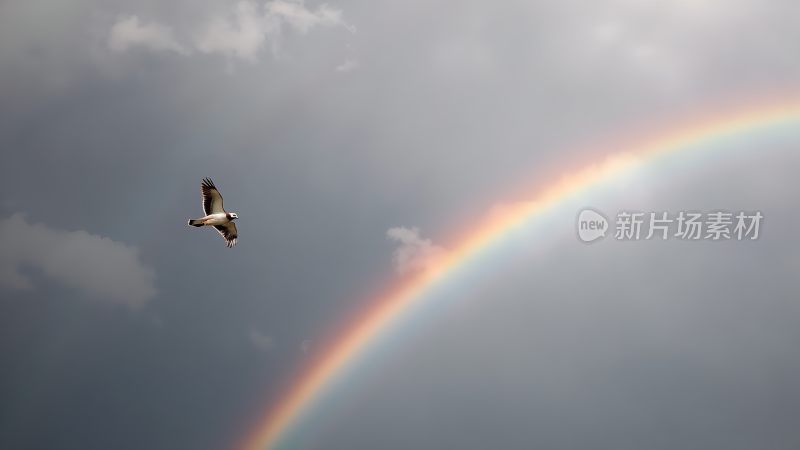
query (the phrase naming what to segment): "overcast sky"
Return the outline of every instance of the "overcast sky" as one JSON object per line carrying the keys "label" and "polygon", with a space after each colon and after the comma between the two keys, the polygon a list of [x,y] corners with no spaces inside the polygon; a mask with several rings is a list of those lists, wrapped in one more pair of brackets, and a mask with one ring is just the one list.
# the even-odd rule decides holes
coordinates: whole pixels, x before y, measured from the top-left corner
{"label": "overcast sky", "polygon": [[[416,273],[455,244],[453,236],[505,205],[527,200],[562,172],[615,150],[594,143],[618,142],[710,109],[738,108],[800,89],[800,5],[792,1],[424,1],[358,2],[347,0],[189,1],[9,0],[0,4],[0,447],[12,449],[227,450],[278,396],[302,364],[329,345],[324,338],[367,305],[381,288]],[[800,326],[800,252],[796,238],[800,132],[788,129],[721,142],[708,156],[663,161],[561,205],[545,225],[522,231],[456,279],[432,308],[407,319],[353,370],[291,437],[295,448],[327,450],[484,449],[795,449],[800,447]],[[613,216],[618,211],[761,211],[765,218],[757,241],[578,242],[573,225],[578,209],[588,205]],[[239,244],[231,251],[213,230],[188,228],[185,220],[201,215],[199,184],[205,175],[214,179],[231,211],[239,212]]]}

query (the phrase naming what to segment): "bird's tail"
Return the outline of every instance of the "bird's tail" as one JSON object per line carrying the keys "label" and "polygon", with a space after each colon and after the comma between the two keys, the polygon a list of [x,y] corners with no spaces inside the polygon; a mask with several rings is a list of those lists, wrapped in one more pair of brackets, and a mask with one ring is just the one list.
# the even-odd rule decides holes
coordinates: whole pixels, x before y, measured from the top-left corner
{"label": "bird's tail", "polygon": [[188,221],[188,225],[190,226],[199,227],[203,226],[203,223],[199,220],[195,219],[191,219]]}

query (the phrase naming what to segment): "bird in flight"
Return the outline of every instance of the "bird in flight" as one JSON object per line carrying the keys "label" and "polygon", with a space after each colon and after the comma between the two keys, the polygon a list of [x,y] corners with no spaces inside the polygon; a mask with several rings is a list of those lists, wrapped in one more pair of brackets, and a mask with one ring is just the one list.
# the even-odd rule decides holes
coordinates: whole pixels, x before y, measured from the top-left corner
{"label": "bird in flight", "polygon": [[202,202],[203,210],[206,216],[196,219],[192,219],[188,221],[188,225],[196,227],[213,226],[225,240],[228,248],[232,248],[236,244],[238,236],[237,227],[233,221],[239,218],[237,214],[226,212],[223,207],[223,199],[221,195],[211,179],[204,178],[201,185]]}

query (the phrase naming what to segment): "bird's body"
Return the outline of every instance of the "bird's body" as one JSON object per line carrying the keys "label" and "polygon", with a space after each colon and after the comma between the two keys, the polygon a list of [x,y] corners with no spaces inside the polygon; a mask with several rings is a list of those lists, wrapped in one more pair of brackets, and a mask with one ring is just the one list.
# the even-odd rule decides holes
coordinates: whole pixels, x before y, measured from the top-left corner
{"label": "bird's body", "polygon": [[208,226],[225,225],[231,221],[231,219],[227,213],[216,213],[207,215],[201,218],[195,219],[190,220],[189,225],[196,226]]}
{"label": "bird's body", "polygon": [[235,213],[230,213],[225,211],[223,207],[223,199],[213,182],[206,177],[201,184],[201,189],[203,209],[206,215],[197,219],[192,219],[188,221],[188,225],[196,227],[211,226],[215,228],[225,240],[228,247],[231,248],[235,245],[238,237],[238,231],[234,222],[239,216]]}

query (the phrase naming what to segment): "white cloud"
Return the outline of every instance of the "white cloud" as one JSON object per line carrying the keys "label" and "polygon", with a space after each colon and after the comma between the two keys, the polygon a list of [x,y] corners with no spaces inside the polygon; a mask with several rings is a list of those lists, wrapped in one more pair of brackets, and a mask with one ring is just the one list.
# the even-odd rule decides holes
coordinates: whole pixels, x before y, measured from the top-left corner
{"label": "white cloud", "polygon": [[251,329],[249,335],[250,340],[253,345],[260,350],[265,351],[269,351],[275,347],[275,343],[274,339],[270,336],[266,335],[255,329]]}
{"label": "white cloud", "polygon": [[240,1],[228,17],[217,17],[212,20],[208,28],[197,38],[197,48],[204,53],[221,53],[239,57],[254,62],[267,39],[271,42],[273,51],[277,51],[284,24],[303,34],[318,26],[341,26],[354,33],[356,29],[343,21],[341,11],[324,4],[313,11],[308,9],[302,0],[272,0],[260,7],[255,1]]}
{"label": "white cloud", "polygon": [[140,23],[138,17],[134,15],[120,18],[111,28],[108,40],[108,47],[114,51],[123,52],[133,47],[141,47],[156,51],[160,51],[175,52],[181,54],[188,54],[189,51],[175,40],[171,28],[153,22],[149,23]]}
{"label": "white cloud", "polygon": [[250,61],[256,61],[258,53],[265,43],[267,34],[274,34],[280,31],[278,23],[265,17],[254,2],[243,1],[236,4],[229,17],[213,17],[205,30],[196,37],[196,48],[203,53],[220,53],[238,57]]}
{"label": "white cloud", "polygon": [[314,11],[307,9],[304,4],[303,0],[276,0],[265,3],[266,16],[278,18],[287,23],[301,33],[305,33],[315,26],[342,26],[352,33],[356,31],[355,27],[344,22],[342,15],[342,11],[331,7],[326,4],[322,4]]}
{"label": "white cloud", "polygon": [[257,61],[259,53],[267,43],[271,44],[273,53],[277,52],[286,27],[301,34],[305,34],[317,27],[341,27],[353,33],[357,29],[344,21],[342,11],[324,3],[315,9],[309,9],[302,0],[272,0],[262,3],[252,0],[243,0],[236,3],[227,12],[210,17],[204,26],[198,30],[186,32],[193,37],[191,45],[183,45],[176,40],[170,27],[153,22],[149,23],[141,23],[136,15],[120,18],[111,28],[108,39],[108,47],[115,51],[122,52],[134,47],[140,47],[156,51],[170,51],[186,55],[195,51],[207,54],[219,54],[238,58],[252,62]]}
{"label": "white cloud", "polygon": [[390,240],[400,243],[393,253],[393,261],[397,272],[403,274],[414,271],[425,270],[441,258],[445,252],[443,248],[436,245],[429,239],[423,239],[418,228],[395,227],[387,230],[387,236]]}
{"label": "white cloud", "polygon": [[349,72],[356,69],[359,65],[358,61],[352,59],[348,59],[342,63],[334,69],[338,72]]}
{"label": "white cloud", "polygon": [[137,308],[142,306],[156,295],[154,270],[140,262],[137,248],[83,231],[67,231],[50,228],[44,225],[28,223],[21,214],[16,214],[7,219],[0,220],[0,277],[0,286],[16,289],[33,289],[33,282],[21,270],[33,269],[56,281],[85,292],[95,299]]}

